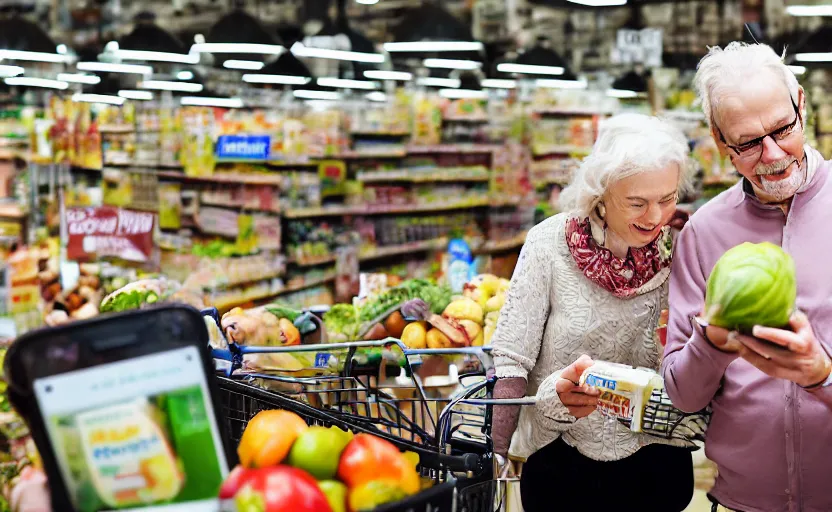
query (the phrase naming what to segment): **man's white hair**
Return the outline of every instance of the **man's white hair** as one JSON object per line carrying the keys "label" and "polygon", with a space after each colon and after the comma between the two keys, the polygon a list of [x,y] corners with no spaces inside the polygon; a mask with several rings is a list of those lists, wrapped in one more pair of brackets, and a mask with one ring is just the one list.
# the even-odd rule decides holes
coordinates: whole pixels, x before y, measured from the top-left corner
{"label": "man's white hair", "polygon": [[659,118],[640,114],[628,113],[614,116],[600,123],[598,137],[589,156],[585,158],[575,173],[571,182],[562,192],[560,198],[561,209],[586,219],[598,204],[608,187],[618,180],[644,172],[658,171],[674,163],[680,167],[679,192],[688,187],[691,169],[687,139],[679,129],[670,123]]}
{"label": "man's white hair", "polygon": [[797,104],[800,86],[794,74],[785,64],[782,56],[778,56],[770,46],[763,44],[749,44],[741,42],[732,42],[723,49],[717,46],[710,48],[708,54],[699,62],[694,82],[707,122],[711,127],[722,95],[727,91],[737,94],[742,92],[744,84],[751,80],[759,80],[759,70],[766,69],[772,71],[774,77],[781,77],[788,89],[793,101]]}

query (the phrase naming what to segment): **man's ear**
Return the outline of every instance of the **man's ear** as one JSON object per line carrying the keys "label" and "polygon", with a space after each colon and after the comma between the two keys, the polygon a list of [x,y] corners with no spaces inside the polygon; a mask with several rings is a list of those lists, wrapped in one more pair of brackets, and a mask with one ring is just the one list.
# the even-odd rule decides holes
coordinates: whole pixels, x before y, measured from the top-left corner
{"label": "man's ear", "polygon": [[797,107],[801,118],[801,123],[805,125],[806,115],[805,107],[806,99],[805,92],[802,86],[799,86],[798,91]]}

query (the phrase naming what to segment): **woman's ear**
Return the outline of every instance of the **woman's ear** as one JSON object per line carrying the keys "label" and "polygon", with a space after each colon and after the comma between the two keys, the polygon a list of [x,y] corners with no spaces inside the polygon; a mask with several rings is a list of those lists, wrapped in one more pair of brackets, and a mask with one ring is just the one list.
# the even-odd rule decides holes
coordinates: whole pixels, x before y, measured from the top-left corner
{"label": "woman's ear", "polygon": [[605,220],[606,212],[605,206],[602,200],[601,202],[599,202],[596,208],[598,215],[600,219]]}

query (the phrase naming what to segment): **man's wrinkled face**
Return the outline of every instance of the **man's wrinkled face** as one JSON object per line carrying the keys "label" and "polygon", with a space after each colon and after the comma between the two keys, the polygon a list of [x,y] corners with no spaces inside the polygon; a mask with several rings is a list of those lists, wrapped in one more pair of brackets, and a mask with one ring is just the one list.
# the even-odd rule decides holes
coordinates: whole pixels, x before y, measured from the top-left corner
{"label": "man's wrinkled face", "polygon": [[804,147],[803,121],[800,114],[803,98],[802,90],[797,98],[792,99],[784,82],[772,72],[763,71],[773,76],[759,78],[744,84],[736,93],[723,93],[714,111],[713,135],[721,150],[730,156],[737,171],[754,185],[755,189],[765,195],[764,199],[779,202],[791,198],[803,184],[806,178],[806,167],[804,161]]}

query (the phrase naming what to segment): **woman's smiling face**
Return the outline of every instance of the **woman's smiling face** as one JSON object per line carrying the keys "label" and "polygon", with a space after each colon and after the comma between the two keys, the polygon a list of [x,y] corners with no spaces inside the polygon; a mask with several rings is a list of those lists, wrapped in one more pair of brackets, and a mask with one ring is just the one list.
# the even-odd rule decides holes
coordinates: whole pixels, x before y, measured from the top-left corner
{"label": "woman's smiling face", "polygon": [[604,217],[607,227],[607,246],[620,257],[629,247],[639,248],[648,245],[658,237],[662,229],[671,219],[676,209],[680,174],[679,166],[674,163],[664,168],[646,171],[619,180],[609,185],[603,197],[605,213]]}

